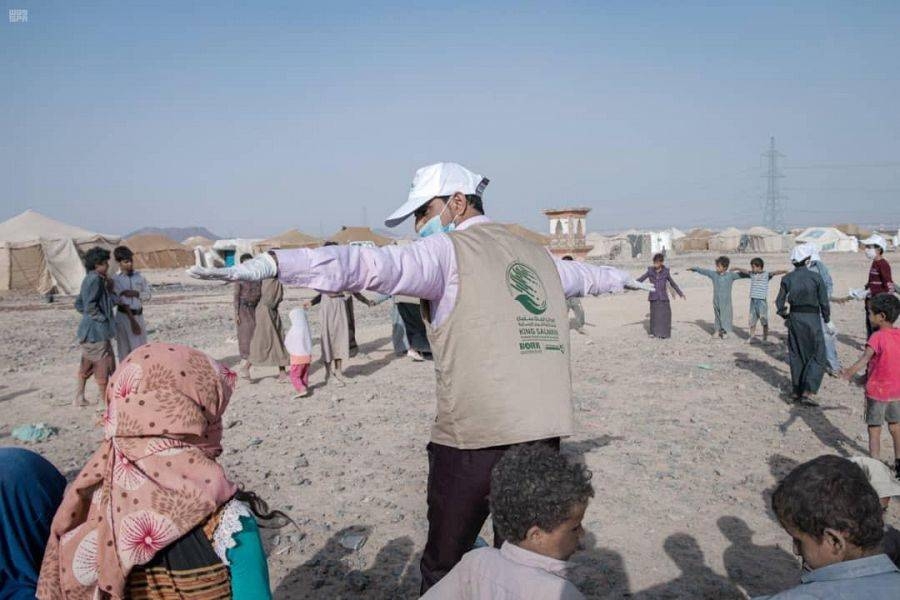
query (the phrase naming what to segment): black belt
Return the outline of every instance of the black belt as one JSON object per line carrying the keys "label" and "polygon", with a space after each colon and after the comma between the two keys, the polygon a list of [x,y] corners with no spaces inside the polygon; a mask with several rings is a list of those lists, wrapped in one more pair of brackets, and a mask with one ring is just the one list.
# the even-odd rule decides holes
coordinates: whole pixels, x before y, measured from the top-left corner
{"label": "black belt", "polygon": [[800,305],[800,306],[791,305],[790,309],[791,313],[802,313],[819,314],[820,312],[819,307],[815,306]]}
{"label": "black belt", "polygon": [[[131,309],[131,314],[134,316],[138,316],[142,315],[143,309],[142,311],[142,307],[137,309]],[[118,312],[126,315],[125,311],[120,308],[118,308]]]}
{"label": "black belt", "polygon": [[240,306],[250,308],[256,308],[258,304],[259,303],[250,303],[242,301],[239,302]]}

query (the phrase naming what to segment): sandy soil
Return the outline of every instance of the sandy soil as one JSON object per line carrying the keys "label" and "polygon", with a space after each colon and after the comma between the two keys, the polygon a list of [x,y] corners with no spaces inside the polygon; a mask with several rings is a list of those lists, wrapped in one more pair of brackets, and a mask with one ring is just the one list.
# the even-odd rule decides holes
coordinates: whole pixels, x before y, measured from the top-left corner
{"label": "sandy soil", "polygon": [[[597,494],[586,515],[587,550],[575,556],[577,583],[590,598],[723,598],[771,592],[793,584],[799,578],[789,540],[767,510],[767,498],[776,481],[795,464],[824,453],[861,454],[866,448],[861,389],[826,377],[818,408],[791,406],[781,398],[789,383],[783,325],[774,323],[775,345],[745,345],[749,283],[735,284],[736,340],[711,340],[711,285],[707,279],[685,271],[689,265],[712,266],[712,255],[674,257],[670,266],[689,299],[673,303],[673,339],[657,340],[647,337],[648,306],[643,292],[583,300],[588,317],[587,337],[573,334],[573,375],[578,434],[563,443],[564,452],[592,468]],[[294,516],[303,533],[289,528],[265,534],[276,598],[414,597],[418,587],[418,560],[425,536],[426,445],[434,410],[432,365],[393,357],[387,303],[372,309],[357,304],[357,328],[361,351],[345,371],[352,381],[346,388],[321,387],[324,371],[316,364],[310,379],[317,387],[309,399],[291,401],[291,388],[274,381],[274,370],[258,369],[255,383],[239,385],[228,412],[223,465],[236,480]],[[96,411],[69,408],[79,351],[73,340],[78,318],[68,298],[48,306],[28,297],[0,299],[0,407],[0,446],[14,443],[8,433],[19,423],[45,422],[60,428],[59,435],[34,447],[71,478],[100,439]],[[153,339],[193,345],[231,364],[237,361],[228,287],[192,281],[178,272],[148,272],[151,281],[159,286],[145,313]],[[864,340],[863,308],[859,302],[835,307],[840,356],[846,365],[857,357]],[[825,257],[841,291],[863,284],[868,262],[859,254]],[[346,550],[338,543],[343,533],[357,530],[369,537],[360,551]],[[293,289],[287,292],[283,316],[311,292]],[[768,268],[785,268],[787,257],[768,256]],[[638,275],[646,265],[628,261],[619,265]],[[900,512],[893,506],[887,519],[897,525]],[[750,256],[738,256],[735,264],[747,267]],[[318,331],[318,310],[312,309],[312,327]],[[774,302],[777,279],[769,292]]]}

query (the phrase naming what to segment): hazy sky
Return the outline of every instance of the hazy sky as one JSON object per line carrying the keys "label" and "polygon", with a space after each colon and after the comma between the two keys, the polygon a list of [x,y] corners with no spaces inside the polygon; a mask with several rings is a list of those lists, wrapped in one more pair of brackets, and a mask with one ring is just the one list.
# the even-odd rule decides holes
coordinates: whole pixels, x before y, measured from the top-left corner
{"label": "hazy sky", "polygon": [[[590,205],[589,229],[706,225],[717,227],[759,223],[764,186],[762,155],[772,134],[782,152],[789,223],[900,222],[900,2],[625,2],[538,3],[334,2],[161,3],[4,0],[0,24],[0,220],[30,208],[93,230],[122,234],[141,226],[204,225],[220,235],[267,236],[291,227],[326,235],[344,224],[378,225],[405,198],[415,168],[435,161],[455,160],[492,179],[484,201],[491,217],[546,229],[540,208]],[[7,10],[28,9],[28,23],[8,23]]]}

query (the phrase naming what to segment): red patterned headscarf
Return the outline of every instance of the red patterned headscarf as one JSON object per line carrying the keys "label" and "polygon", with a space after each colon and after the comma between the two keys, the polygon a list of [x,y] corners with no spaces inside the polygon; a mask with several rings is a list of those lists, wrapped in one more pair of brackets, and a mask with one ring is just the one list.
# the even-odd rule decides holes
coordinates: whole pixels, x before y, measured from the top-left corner
{"label": "red patterned headscarf", "polygon": [[148,563],[156,554],[200,524],[238,491],[215,459],[221,454],[222,418],[234,386],[235,374],[200,351],[185,346],[155,343],[140,347],[125,359],[107,386],[107,410],[104,416],[106,439],[68,488],[55,516],[40,575],[37,596],[42,600],[95,598],[105,595],[122,599],[128,575],[134,566]]}

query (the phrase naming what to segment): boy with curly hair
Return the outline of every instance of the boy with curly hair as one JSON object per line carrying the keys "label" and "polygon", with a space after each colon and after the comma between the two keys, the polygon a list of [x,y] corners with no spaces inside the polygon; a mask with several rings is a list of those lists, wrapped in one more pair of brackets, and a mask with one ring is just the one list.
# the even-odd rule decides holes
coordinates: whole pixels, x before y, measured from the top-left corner
{"label": "boy with curly hair", "polygon": [[865,598],[869,600],[896,599],[900,588],[900,571],[882,550],[883,526],[882,505],[864,470],[846,458],[825,455],[807,462],[794,469],[778,486],[773,494],[772,505],[781,525],[793,539],[794,551],[802,559],[804,569],[799,586],[768,597],[772,600],[787,600],[813,598]]}
{"label": "boy with curly hair", "polygon": [[543,444],[532,444],[512,448],[504,454],[493,469],[491,480],[490,505],[494,526],[505,541],[500,549],[480,548],[468,552],[452,570],[422,597],[429,600],[441,599],[550,598],[565,600],[581,600],[585,597],[566,577],[567,561],[578,548],[583,533],[582,522],[589,499],[594,496],[590,472],[584,465],[571,463],[553,449]]}
{"label": "boy with curly hair", "polygon": [[77,338],[82,354],[77,378],[76,393],[72,406],[81,407],[88,405],[85,395],[86,382],[93,375],[100,391],[100,399],[104,398],[105,390],[109,378],[115,370],[115,360],[112,349],[111,340],[115,337],[114,306],[111,281],[108,276],[110,252],[102,247],[93,247],[85,253],[83,260],[87,273],[82,282],[80,292],[75,301],[75,309],[82,315],[77,332]]}

